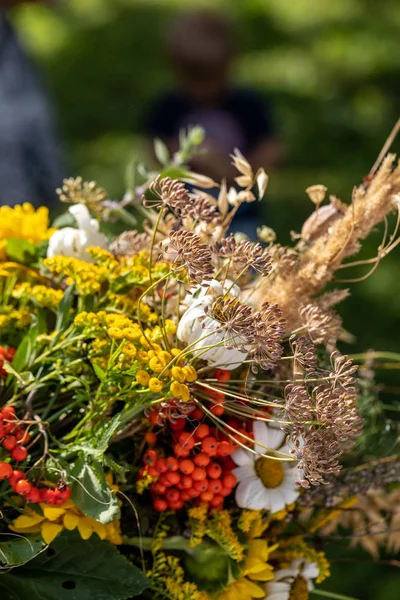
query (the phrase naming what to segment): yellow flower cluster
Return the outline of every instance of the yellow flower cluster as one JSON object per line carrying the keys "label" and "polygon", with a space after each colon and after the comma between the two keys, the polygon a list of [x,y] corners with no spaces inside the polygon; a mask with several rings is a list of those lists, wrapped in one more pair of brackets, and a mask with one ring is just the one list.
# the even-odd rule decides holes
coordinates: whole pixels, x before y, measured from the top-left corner
{"label": "yellow flower cluster", "polygon": [[25,203],[14,207],[4,206],[0,207],[0,258],[4,260],[6,256],[7,239],[14,238],[27,241],[31,243],[36,244],[50,237],[55,230],[49,228],[49,212],[47,208],[43,206],[36,210],[30,203]]}
{"label": "yellow flower cluster", "polygon": [[252,538],[256,538],[261,537],[264,532],[269,526],[269,519],[265,519],[263,516],[263,511],[255,510],[243,510],[239,518],[238,525],[239,529],[248,535]]}
{"label": "yellow flower cluster", "polygon": [[159,551],[154,554],[153,570],[149,574],[152,580],[157,586],[165,589],[165,596],[172,600],[209,600],[208,595],[200,591],[194,583],[185,581],[185,576],[184,571],[180,564],[179,558],[174,556],[169,556]]}
{"label": "yellow flower cluster", "polygon": [[320,583],[330,576],[330,565],[323,551],[318,551],[303,540],[297,540],[294,544],[287,548],[285,548],[277,554],[278,558],[286,561],[289,563],[294,559],[301,558],[307,561],[307,562],[315,562],[319,570],[319,574],[316,580],[316,583]]}
{"label": "yellow flower cluster", "polygon": [[191,538],[190,536],[189,546],[194,547],[198,546],[202,542],[207,530],[207,525],[208,507],[207,503],[202,503],[198,506],[191,508],[188,512],[190,520]]}
{"label": "yellow flower cluster", "polygon": [[63,296],[63,291],[55,289],[42,285],[32,285],[28,283],[21,283],[14,288],[12,295],[15,299],[20,299],[33,302],[40,307],[49,308],[50,310],[57,311],[60,302]]}
{"label": "yellow flower cluster", "polygon": [[107,280],[107,270],[103,268],[75,258],[60,256],[55,256],[44,260],[44,264],[53,274],[62,275],[66,278],[67,285],[75,284],[77,293],[84,295],[91,295],[99,292],[103,283]]}
{"label": "yellow flower cluster", "polygon": [[94,532],[103,540],[107,540],[113,544],[117,545],[122,543],[119,520],[110,523],[106,525],[99,522],[87,516],[80,512],[72,501],[70,499],[61,506],[51,506],[44,504],[39,505],[42,511],[42,515],[30,509],[26,508],[26,513],[17,517],[10,528],[11,530],[21,534],[40,533],[45,543],[50,544],[64,529],[71,530],[77,529],[82,539],[88,540]]}
{"label": "yellow flower cluster", "polygon": [[31,313],[27,310],[22,309],[20,310],[15,309],[11,306],[2,306],[1,309],[3,312],[0,316],[0,328],[4,329],[11,326],[18,329],[22,328],[29,324],[31,320]]}
{"label": "yellow flower cluster", "polygon": [[226,510],[212,512],[208,520],[207,527],[207,535],[219,544],[224,551],[233,559],[238,562],[242,561],[244,557],[244,549],[232,527],[232,520],[231,516],[227,510]]}

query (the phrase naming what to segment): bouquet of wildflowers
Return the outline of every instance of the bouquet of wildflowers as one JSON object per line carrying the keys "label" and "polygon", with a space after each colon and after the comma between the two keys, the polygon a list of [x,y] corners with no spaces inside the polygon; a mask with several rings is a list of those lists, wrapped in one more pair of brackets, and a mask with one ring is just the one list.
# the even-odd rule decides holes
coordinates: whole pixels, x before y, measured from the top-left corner
{"label": "bouquet of wildflowers", "polygon": [[[385,428],[385,416],[375,392],[373,367],[381,354],[368,352],[358,374],[354,359],[339,352],[337,342],[349,338],[334,307],[350,292],[332,281],[343,268],[371,270],[397,245],[400,208],[400,167],[389,154],[345,204],[333,195],[325,202],[326,188],[319,184],[306,189],[315,209],[290,247],[278,244],[270,227],[259,228],[259,243],[228,231],[240,205],[263,198],[269,178],[261,168],[256,174],[239,151],[231,157],[238,172],[235,188],[189,171],[185,165],[200,136],[196,128],[183,137],[181,150],[171,159],[159,141],[156,148],[164,166],[158,177],[141,167],[122,202],[111,201],[103,190],[78,178],[66,180],[58,196],[71,207],[50,229],[47,209],[26,205],[0,208],[0,333],[0,394],[1,598],[7,600],[121,600],[130,598],[178,600],[306,600],[310,594],[345,599],[317,587],[329,574],[329,561],[319,542],[340,526],[356,533],[355,539],[376,556],[379,543],[396,552],[400,544],[396,535],[399,459],[394,445],[382,456],[374,455],[373,442]],[[384,222],[384,238],[374,259],[352,261],[366,235]],[[370,534],[378,521],[393,523],[376,537]],[[387,217],[394,210],[399,218],[390,234]],[[141,232],[132,229],[135,214],[142,217]],[[119,235],[109,233],[119,226]]]}

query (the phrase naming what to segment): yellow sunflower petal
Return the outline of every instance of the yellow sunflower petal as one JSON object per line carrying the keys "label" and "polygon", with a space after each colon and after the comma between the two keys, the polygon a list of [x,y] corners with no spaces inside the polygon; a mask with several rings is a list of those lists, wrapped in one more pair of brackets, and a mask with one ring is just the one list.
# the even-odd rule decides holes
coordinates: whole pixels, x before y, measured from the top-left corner
{"label": "yellow sunflower petal", "polygon": [[86,540],[90,538],[93,532],[93,530],[90,519],[86,517],[80,517],[77,527],[82,539]]}
{"label": "yellow sunflower petal", "polygon": [[106,526],[103,524],[94,520],[92,520],[92,526],[94,531],[102,540],[106,538],[107,533]]}
{"label": "yellow sunflower petal", "polygon": [[246,580],[246,584],[244,588],[249,595],[253,598],[265,598],[265,593],[266,595],[265,589],[262,588],[249,580]]}
{"label": "yellow sunflower petal", "polygon": [[32,527],[43,521],[46,518],[36,513],[32,513],[32,515],[22,515],[18,517],[13,523],[13,527],[16,529],[23,529]]}
{"label": "yellow sunflower petal", "polygon": [[67,511],[64,516],[63,518],[63,522],[64,526],[67,530],[72,530],[76,528],[78,524],[81,517],[73,512],[71,511]]}
{"label": "yellow sunflower petal", "polygon": [[47,521],[45,521],[41,528],[41,533],[42,537],[46,544],[50,544],[57,536],[63,530],[63,526],[58,524]]}
{"label": "yellow sunflower petal", "polygon": [[51,521],[55,521],[65,514],[65,509],[56,507],[49,506],[45,506],[43,509],[44,516],[49,520]]}

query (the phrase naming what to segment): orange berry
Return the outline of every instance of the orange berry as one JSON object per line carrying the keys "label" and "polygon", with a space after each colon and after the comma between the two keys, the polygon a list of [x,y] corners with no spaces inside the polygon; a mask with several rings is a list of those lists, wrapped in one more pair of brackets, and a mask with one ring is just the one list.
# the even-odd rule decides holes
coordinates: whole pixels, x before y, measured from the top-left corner
{"label": "orange berry", "polygon": [[193,483],[193,481],[191,477],[187,475],[184,475],[181,479],[182,488],[186,490],[190,489],[192,487]]}
{"label": "orange berry", "polygon": [[13,449],[11,453],[11,457],[17,462],[21,462],[25,460],[28,454],[28,452],[26,448],[22,446],[18,446]]}
{"label": "orange berry", "polygon": [[205,491],[200,494],[200,496],[201,500],[205,502],[209,502],[212,500],[213,500],[214,495],[212,492],[208,491]]}
{"label": "orange berry", "polygon": [[194,471],[195,467],[195,466],[192,460],[187,459],[180,461],[180,465],[179,467],[181,472],[187,475],[189,475]]}
{"label": "orange berry", "polygon": [[151,484],[150,488],[151,492],[155,494],[162,495],[164,494],[167,488],[159,482],[154,482],[156,483]]}
{"label": "orange berry", "polygon": [[35,487],[32,487],[30,492],[26,495],[26,499],[27,501],[32,503],[36,503],[40,502],[41,495],[39,489]]}
{"label": "orange berry", "polygon": [[161,474],[157,482],[166,487],[169,487],[174,484],[172,483],[171,483],[167,477],[167,475],[170,473],[165,473]]}
{"label": "orange berry", "polygon": [[166,476],[166,478],[170,484],[175,485],[179,483],[180,479],[180,474],[176,471],[170,471],[165,474]]}
{"label": "orange berry", "polygon": [[179,444],[184,448],[190,450],[194,447],[195,442],[194,438],[193,433],[186,432],[182,432],[179,437]]}
{"label": "orange berry", "polygon": [[14,420],[16,416],[16,413],[14,407],[10,406],[6,406],[2,408],[1,412],[3,419],[10,420]]}
{"label": "orange berry", "polygon": [[207,454],[211,456],[215,456],[217,451],[218,443],[216,438],[212,436],[208,436],[203,439],[202,444],[202,451]]}
{"label": "orange berry", "polygon": [[157,436],[152,432],[148,432],[145,434],[145,438],[144,438],[147,444],[152,445],[156,444],[157,440]]}
{"label": "orange berry", "polygon": [[182,490],[180,497],[181,495],[181,500],[184,502],[188,502],[191,498],[189,492],[184,490],[183,492]]}
{"label": "orange berry", "polygon": [[159,458],[156,462],[154,467],[158,473],[163,473],[167,471],[167,463],[165,458]]}
{"label": "orange berry", "polygon": [[229,370],[217,368],[215,371],[215,378],[219,381],[227,381],[229,380],[231,376],[231,372]]}
{"label": "orange berry", "polygon": [[200,481],[206,479],[207,474],[205,469],[201,467],[195,467],[195,468],[192,473],[192,479],[195,481]]}
{"label": "orange berry", "polygon": [[219,494],[221,491],[223,486],[222,485],[221,481],[219,479],[215,479],[211,481],[210,480],[208,487],[209,490],[215,494]]}
{"label": "orange berry", "polygon": [[195,481],[193,485],[194,489],[198,491],[199,492],[203,492],[208,490],[209,484],[207,479],[204,479],[200,481]]}
{"label": "orange berry", "polygon": [[178,443],[173,446],[173,448],[174,454],[179,458],[184,458],[189,456],[190,454],[190,450],[187,448],[186,447],[184,448],[179,444]]}
{"label": "orange berry", "polygon": [[213,479],[217,479],[221,476],[222,470],[221,466],[218,463],[214,462],[207,466],[207,476]]}
{"label": "orange berry", "polygon": [[47,504],[54,504],[55,502],[56,494],[55,490],[51,489],[45,489],[45,488],[40,490],[41,497],[41,501]]}
{"label": "orange berry", "polygon": [[167,510],[168,506],[167,502],[162,498],[157,498],[153,501],[153,505],[154,509],[160,512]]}
{"label": "orange berry", "polygon": [[9,435],[9,436],[5,438],[3,442],[3,446],[6,450],[10,451],[14,449],[17,443],[16,437],[12,435]]}
{"label": "orange berry", "polygon": [[174,487],[172,487],[168,489],[165,494],[166,499],[169,503],[178,501],[180,499],[180,495],[179,490]]}
{"label": "orange berry", "polygon": [[199,408],[195,408],[190,414],[190,417],[191,419],[200,421],[204,418],[205,414],[203,410]]}
{"label": "orange berry", "polygon": [[222,508],[224,500],[224,497],[220,495],[216,494],[213,498],[210,503],[213,508]]}
{"label": "orange berry", "polygon": [[172,457],[168,457],[166,461],[167,470],[170,471],[177,471],[179,468],[179,462],[175,457],[171,456]]}
{"label": "orange berry", "polygon": [[237,478],[235,477],[233,473],[227,473],[222,477],[222,482],[223,486],[227,488],[231,488],[231,489],[235,487],[237,483]]}
{"label": "orange berry", "polygon": [[218,443],[217,451],[217,455],[223,457],[228,456],[232,453],[234,449],[232,445],[227,441],[222,441]]}
{"label": "orange berry", "polygon": [[150,466],[148,467],[147,468],[147,473],[153,478],[158,478],[159,474],[159,473],[155,468],[154,466]]}
{"label": "orange berry", "polygon": [[170,427],[172,431],[180,431],[185,428],[185,426],[186,424],[184,419],[182,418],[180,419],[179,419],[175,422],[170,422]]}
{"label": "orange berry", "polygon": [[13,473],[13,469],[12,467],[9,463],[5,462],[0,462],[0,480],[2,480],[11,477]]}
{"label": "orange berry", "polygon": [[187,492],[191,499],[192,498],[196,498],[201,493],[194,487],[193,487],[188,490],[187,491]]}
{"label": "orange berry", "polygon": [[154,466],[158,458],[157,452],[153,450],[147,450],[144,455],[143,460],[146,465],[150,466]]}
{"label": "orange berry", "polygon": [[175,511],[179,510],[183,508],[183,503],[181,500],[177,500],[179,501],[171,502],[169,503],[169,507],[170,509]]}
{"label": "orange berry", "polygon": [[197,439],[201,440],[205,438],[209,435],[209,426],[206,424],[201,424],[196,428],[195,433],[195,435]]}
{"label": "orange berry", "polygon": [[16,438],[18,442],[24,445],[28,443],[31,439],[31,436],[29,432],[22,429],[19,429],[15,434]]}
{"label": "orange berry", "polygon": [[25,496],[29,494],[32,488],[32,486],[30,482],[29,482],[25,479],[21,479],[16,483],[15,488],[17,494]]}
{"label": "orange berry", "polygon": [[202,452],[201,452],[194,457],[194,461],[197,466],[204,467],[208,465],[210,461],[211,460],[209,455]]}
{"label": "orange berry", "polygon": [[220,494],[225,497],[230,495],[232,492],[232,488],[228,487],[222,487]]}
{"label": "orange berry", "polygon": [[225,410],[223,405],[221,404],[215,404],[210,408],[210,412],[216,416],[221,416],[224,414]]}

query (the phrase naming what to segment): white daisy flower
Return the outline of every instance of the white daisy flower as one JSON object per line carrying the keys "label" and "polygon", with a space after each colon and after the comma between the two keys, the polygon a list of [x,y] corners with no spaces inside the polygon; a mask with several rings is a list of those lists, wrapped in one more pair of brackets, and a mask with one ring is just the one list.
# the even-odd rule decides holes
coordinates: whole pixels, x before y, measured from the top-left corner
{"label": "white daisy flower", "polygon": [[50,238],[47,253],[47,257],[52,257],[57,255],[81,259],[90,263],[91,259],[86,250],[87,248],[92,246],[96,247],[107,248],[107,240],[105,236],[99,232],[99,224],[96,219],[92,219],[86,206],[82,204],[77,204],[70,207],[69,211],[74,217],[77,223],[78,228],[66,227],[55,232]]}
{"label": "white daisy flower", "polygon": [[254,449],[256,453],[241,448],[232,453],[232,459],[239,466],[232,470],[239,482],[236,492],[236,503],[241,508],[260,510],[268,510],[272,513],[276,513],[292,503],[298,498],[300,491],[296,485],[294,477],[295,469],[295,461],[283,461],[271,459],[267,455],[283,456],[273,452],[279,450],[279,453],[290,454],[290,449],[284,442],[285,434],[280,429],[256,420],[253,425],[255,444]]}
{"label": "white daisy flower", "polygon": [[[227,280],[224,285],[213,279],[206,287],[199,286],[192,292],[191,297],[185,298],[185,303],[189,305],[179,321],[177,332],[178,339],[191,346],[192,353],[212,365],[229,370],[233,370],[242,364],[246,357],[246,353],[237,349],[231,335],[229,335],[229,348],[225,347],[228,334],[217,320],[207,316],[207,309],[212,305],[216,298],[228,292],[230,296],[238,297],[240,289]],[[237,335],[237,344],[243,343]]]}
{"label": "white daisy flower", "polygon": [[289,600],[293,598],[301,600],[307,600],[309,596],[309,592],[314,588],[313,584],[311,580],[316,579],[319,574],[319,569],[316,563],[312,562],[306,562],[303,558],[292,560],[290,567],[277,571],[273,580],[267,583],[266,588],[266,600]]}

